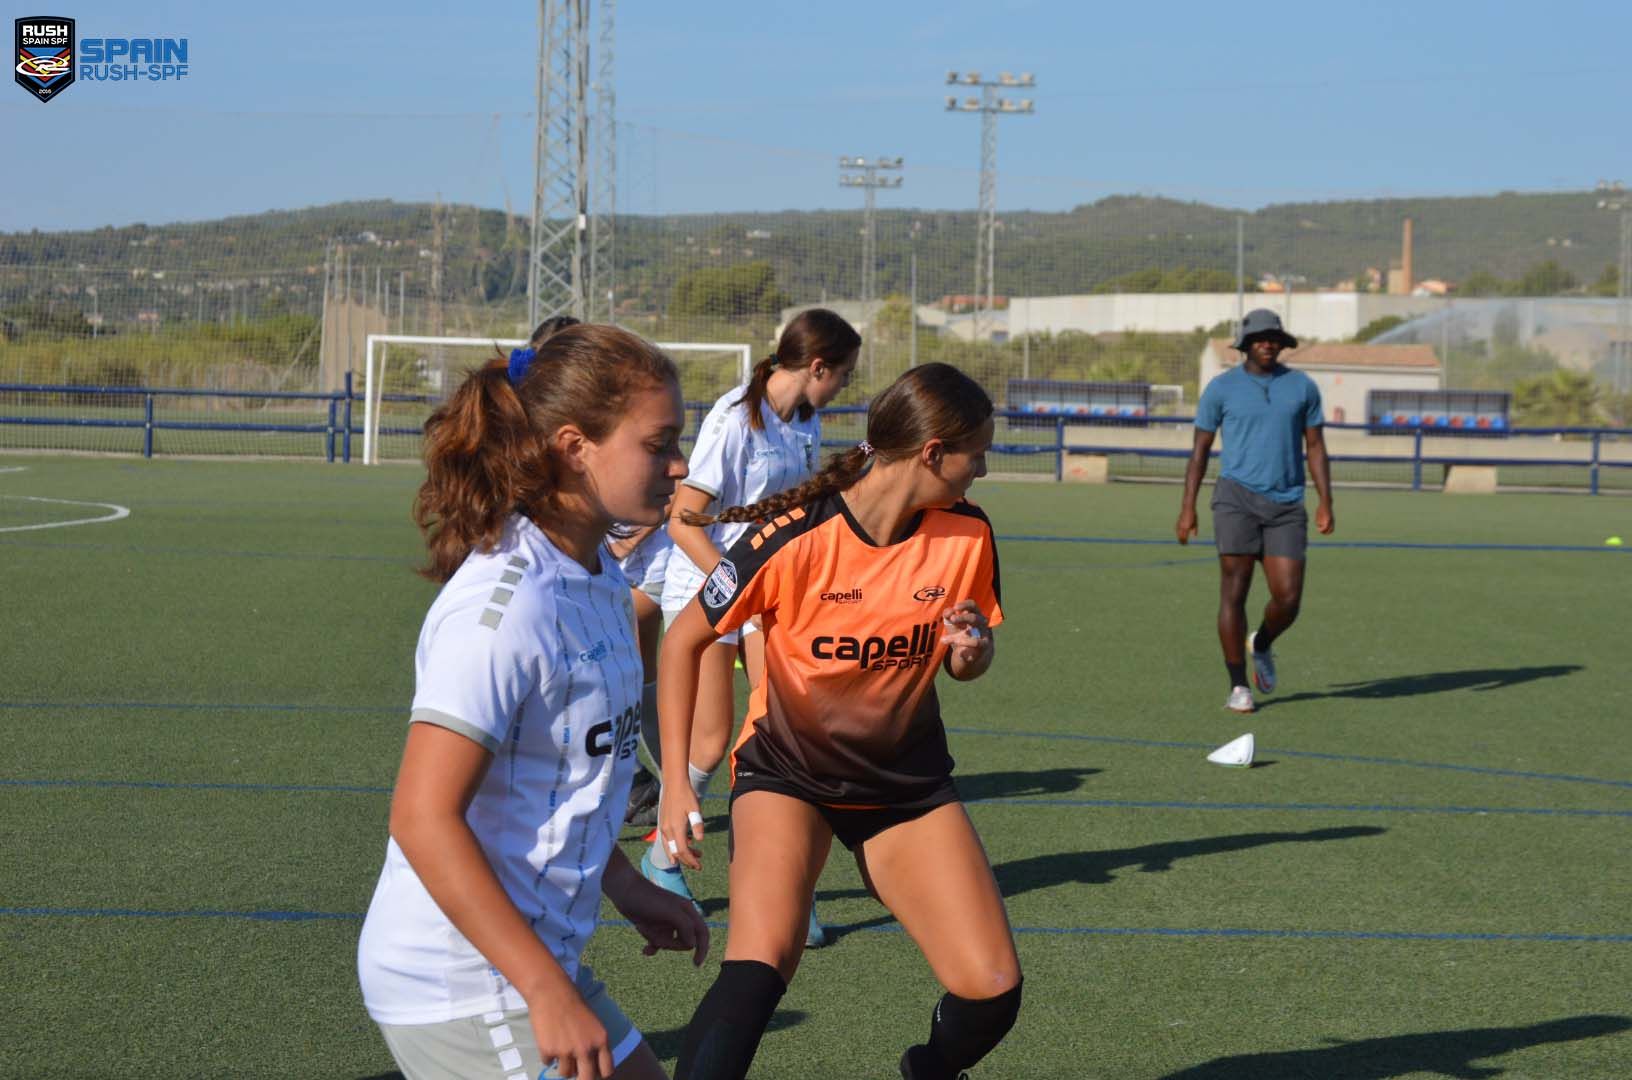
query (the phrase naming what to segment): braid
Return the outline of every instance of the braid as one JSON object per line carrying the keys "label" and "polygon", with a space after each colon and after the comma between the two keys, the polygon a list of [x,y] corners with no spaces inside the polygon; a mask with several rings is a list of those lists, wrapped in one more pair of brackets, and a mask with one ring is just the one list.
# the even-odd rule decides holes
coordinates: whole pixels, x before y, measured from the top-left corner
{"label": "braid", "polygon": [[769,519],[795,507],[807,505],[851,487],[859,480],[870,458],[860,447],[854,447],[831,456],[825,468],[801,484],[748,506],[732,507],[713,515],[682,511],[681,519],[686,525],[705,526],[720,523],[750,523]]}

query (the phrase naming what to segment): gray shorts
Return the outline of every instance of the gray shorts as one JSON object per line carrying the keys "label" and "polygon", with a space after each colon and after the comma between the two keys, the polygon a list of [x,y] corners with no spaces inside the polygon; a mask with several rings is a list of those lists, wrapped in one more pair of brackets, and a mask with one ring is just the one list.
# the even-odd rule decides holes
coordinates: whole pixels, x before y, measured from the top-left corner
{"label": "gray shorts", "polygon": [[[389,1049],[406,1080],[559,1080],[553,1063],[542,1062],[527,1011],[515,1010],[422,1025],[378,1024]],[[640,1046],[642,1035],[622,1012],[587,965],[580,965],[576,981],[580,995],[605,1027],[611,1044],[614,1066],[619,1065]]]}
{"label": "gray shorts", "polygon": [[1308,516],[1302,501],[1287,503],[1277,502],[1232,480],[1220,478],[1215,486],[1211,502],[1213,514],[1215,543],[1219,554],[1282,557],[1302,561],[1306,557]]}

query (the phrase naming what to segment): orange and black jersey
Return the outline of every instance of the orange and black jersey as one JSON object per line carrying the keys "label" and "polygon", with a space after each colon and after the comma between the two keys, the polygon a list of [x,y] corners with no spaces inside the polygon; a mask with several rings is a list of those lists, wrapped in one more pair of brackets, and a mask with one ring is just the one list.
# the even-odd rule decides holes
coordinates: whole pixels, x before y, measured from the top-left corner
{"label": "orange and black jersey", "polygon": [[882,547],[874,543],[855,520],[839,494],[787,512],[743,536],[722,558],[698,595],[705,615],[716,631],[726,634],[758,614],[766,637],[766,676],[751,695],[746,723],[733,753],[733,777],[769,772],[797,785],[812,801],[831,806],[909,806],[945,790],[952,766],[933,681],[945,654],[942,612],[960,600],[973,599],[994,626],[1002,621],[997,553],[990,524],[981,509],[967,502],[918,514],[906,539]]}

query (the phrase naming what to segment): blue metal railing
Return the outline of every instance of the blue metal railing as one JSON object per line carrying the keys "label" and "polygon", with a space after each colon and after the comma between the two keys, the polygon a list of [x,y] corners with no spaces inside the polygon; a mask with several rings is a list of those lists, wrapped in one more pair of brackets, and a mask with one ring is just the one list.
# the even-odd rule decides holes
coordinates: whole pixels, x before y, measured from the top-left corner
{"label": "blue metal railing", "polygon": [[[356,405],[361,399],[348,374],[344,389],[331,392],[237,391],[185,388],[0,383],[0,393],[53,395],[77,402],[140,399],[141,417],[0,415],[0,425],[141,429],[143,457],[155,456],[155,433],[166,430],[304,434],[321,436],[326,461],[352,461],[352,436],[361,434]],[[1467,465],[1585,469],[1590,494],[1599,494],[1604,469],[1632,469],[1632,460],[1605,459],[1602,452],[1605,438],[1632,443],[1632,429],[1597,427],[1510,428],[1500,432],[1476,433],[1493,452],[1505,440],[1526,437],[1562,437],[1587,443],[1587,457],[1520,457],[1495,453],[1445,455],[1424,453],[1424,437],[1456,434],[1440,427],[1391,427],[1384,433],[1368,423],[1327,423],[1329,429],[1369,432],[1390,438],[1408,434],[1412,440],[1411,454],[1330,453],[1332,463],[1410,465],[1413,490],[1422,490],[1424,466]],[[1001,410],[997,418],[1039,433],[1051,425],[1054,437],[1024,442],[993,442],[992,453],[1016,456],[1053,455],[1055,481],[1063,480],[1066,460],[1073,455],[1131,455],[1163,459],[1189,458],[1190,449],[1133,446],[1115,434],[1133,428],[1192,426],[1194,417],[1154,416],[1108,420],[1061,416],[1046,417],[1024,410]],[[246,401],[322,403],[326,410],[325,422],[264,422],[174,419],[156,414],[155,400],[162,397],[205,398]],[[866,416],[865,405],[824,409],[823,418],[842,421]],[[1067,427],[1101,429],[1107,437],[1090,442],[1066,442]],[[686,405],[691,432],[698,428],[712,404],[691,401]],[[384,394],[382,402],[429,405],[432,399],[424,394]],[[380,435],[418,436],[420,427],[382,428]],[[825,448],[838,449],[853,444],[852,439],[824,438]]]}

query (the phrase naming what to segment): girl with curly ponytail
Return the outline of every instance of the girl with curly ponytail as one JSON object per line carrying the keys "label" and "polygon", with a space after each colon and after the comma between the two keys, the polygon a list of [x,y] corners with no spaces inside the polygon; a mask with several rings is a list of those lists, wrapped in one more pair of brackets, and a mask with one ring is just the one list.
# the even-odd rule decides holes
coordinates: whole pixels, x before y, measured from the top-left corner
{"label": "girl with curly ponytail", "polygon": [[559,329],[524,357],[496,357],[466,380],[425,425],[426,476],[413,508],[430,552],[425,575],[443,585],[422,626],[415,658],[415,692],[406,744],[391,803],[385,864],[361,933],[357,963],[364,1001],[404,1074],[418,1078],[506,1075],[664,1078],[657,1057],[580,959],[603,895],[634,923],[652,950],[690,950],[701,963],[709,931],[690,905],[644,880],[615,844],[635,768],[642,672],[626,581],[602,542],[615,524],[657,524],[684,466],[678,442],[685,419],[674,365],[650,343],[613,327],[577,325]]}

